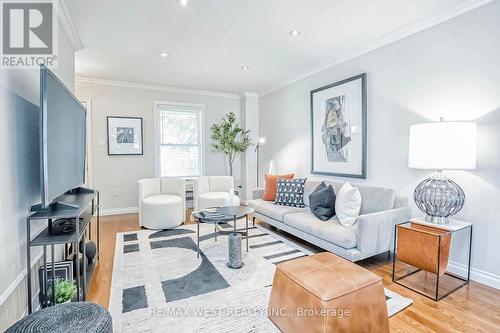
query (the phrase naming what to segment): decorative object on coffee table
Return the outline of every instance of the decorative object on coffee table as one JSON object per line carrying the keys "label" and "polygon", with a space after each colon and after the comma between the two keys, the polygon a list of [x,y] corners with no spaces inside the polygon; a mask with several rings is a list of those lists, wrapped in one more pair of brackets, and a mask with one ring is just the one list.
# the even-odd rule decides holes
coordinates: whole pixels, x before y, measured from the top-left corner
{"label": "decorative object on coffee table", "polygon": [[234,232],[228,235],[228,261],[227,265],[229,268],[236,269],[241,268],[242,264],[243,266],[242,260],[241,245],[242,237],[240,233]]}
{"label": "decorative object on coffee table", "polygon": [[31,332],[44,333],[86,332],[105,333],[113,333],[112,318],[108,311],[100,305],[86,302],[70,302],[72,303],[59,304],[43,309],[25,317],[6,330],[6,333],[27,333]]}
{"label": "decorative object on coffee table", "polygon": [[311,117],[311,174],[317,174],[366,179],[367,151],[367,122],[366,73],[359,75],[310,91]]}
{"label": "decorative object on coffee table", "polygon": [[[418,219],[412,219],[407,222],[400,223],[395,226],[393,268],[393,274],[392,278],[394,282],[415,291],[436,301],[440,300],[468,283],[470,278],[470,272],[472,237],[472,224],[464,221],[452,220],[447,224],[437,226],[433,223]],[[452,235],[468,231],[468,255],[466,263],[459,263],[466,268],[466,277],[446,271],[451,249]]]}
{"label": "decorative object on coffee table", "polygon": [[446,122],[441,118],[440,122],[417,124],[410,126],[409,151],[409,168],[438,170],[435,174],[421,182],[415,189],[414,194],[415,201],[420,210],[426,214],[425,221],[440,224],[448,224],[448,217],[458,213],[463,207],[465,200],[465,194],[461,187],[443,174],[442,170],[463,170],[476,168],[476,147],[477,125],[472,122]]}
{"label": "decorative object on coffee table", "polygon": [[[237,220],[244,218],[245,220],[245,230],[244,234],[246,239],[246,250],[248,253],[248,215],[254,212],[253,208],[242,206],[225,206],[227,207],[222,207],[212,210],[208,213],[201,211],[193,213],[193,217],[197,222],[197,256],[198,258],[200,249],[199,245],[200,239],[200,229],[199,227],[200,223],[214,223],[214,236],[217,241],[217,234],[226,234],[237,233]],[[233,232],[227,232],[219,230],[218,223],[233,221]],[[237,245],[237,240],[233,239],[233,245],[229,244],[229,250],[233,250]],[[239,243],[241,248],[241,238]],[[231,260],[233,260],[232,255],[230,255]]]}

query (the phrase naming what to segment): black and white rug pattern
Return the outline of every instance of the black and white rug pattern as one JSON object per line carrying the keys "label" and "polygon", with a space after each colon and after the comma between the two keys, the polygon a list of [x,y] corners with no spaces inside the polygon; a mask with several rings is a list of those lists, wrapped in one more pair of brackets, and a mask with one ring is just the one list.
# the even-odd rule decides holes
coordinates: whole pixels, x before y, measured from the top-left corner
{"label": "black and white rug pattern", "polygon": [[[245,239],[242,239],[243,267],[235,270],[227,267],[227,237],[223,234],[232,232],[233,226],[229,224],[221,224],[222,234],[220,233],[215,241],[213,224],[200,224],[200,258],[196,257],[196,225],[184,225],[176,229],[160,231],[144,230],[117,234],[109,310],[113,318],[114,332],[280,332],[267,317],[267,307],[276,263],[312,254],[312,252],[260,226],[249,228],[249,253],[245,252]],[[390,316],[410,305],[412,301],[386,289],[388,311]],[[244,235],[243,222],[238,222],[239,231]]]}

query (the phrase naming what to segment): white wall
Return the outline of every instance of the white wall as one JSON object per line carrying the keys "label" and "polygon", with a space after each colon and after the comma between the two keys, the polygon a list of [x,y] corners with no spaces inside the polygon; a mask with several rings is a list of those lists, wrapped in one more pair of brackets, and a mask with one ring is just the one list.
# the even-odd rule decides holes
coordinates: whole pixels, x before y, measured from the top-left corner
{"label": "white wall", "polygon": [[467,196],[465,207],[455,218],[473,221],[475,230],[473,246],[473,277],[500,287],[500,241],[500,224],[497,217],[500,207],[500,154],[498,150],[500,134],[500,3],[498,1],[468,13],[342,64],[328,69],[260,98],[260,124],[262,134],[268,138],[262,149],[262,169],[266,171],[269,161],[274,160],[278,173],[294,172],[301,176],[310,176],[310,118],[309,94],[311,90],[361,73],[367,72],[368,100],[368,175],[365,181],[343,178],[336,178],[340,180],[391,187],[399,193],[411,198],[415,185],[430,173],[407,168],[409,126],[414,123],[438,119],[443,116],[448,120],[473,120],[478,122],[478,169],[471,172],[449,172],[449,176],[462,186]]}
{"label": "white wall", "polygon": [[[0,70],[0,157],[0,225],[0,332],[5,329],[19,318],[26,309],[26,283],[25,279],[26,271],[26,219],[31,205],[40,202],[39,157],[39,139],[38,135],[39,107],[39,69],[28,70],[16,69],[14,70]],[[58,68],[53,70],[69,89],[74,90],[74,51],[61,25],[58,29],[59,33]],[[32,235],[47,225],[44,221],[37,224],[33,224]],[[39,249],[33,252],[33,259],[39,255]]]}
{"label": "white wall", "polygon": [[[198,94],[186,93],[103,84],[89,83],[81,83],[77,81],[76,91],[78,98],[91,98],[92,110],[92,153],[93,187],[100,190],[102,209],[115,209],[137,207],[137,180],[155,176],[154,149],[154,128],[153,105],[154,101],[164,101],[185,103],[202,104],[206,106],[203,116],[204,123],[205,175],[223,175],[229,172],[223,155],[212,152],[210,145],[210,128],[213,123],[218,122],[229,112],[234,112],[239,118],[240,112],[240,98],[213,96]],[[134,116],[143,118],[144,156],[107,156],[106,116]],[[235,183],[240,184],[240,165],[238,157],[234,170]],[[117,190],[117,196],[113,196],[113,189]]]}

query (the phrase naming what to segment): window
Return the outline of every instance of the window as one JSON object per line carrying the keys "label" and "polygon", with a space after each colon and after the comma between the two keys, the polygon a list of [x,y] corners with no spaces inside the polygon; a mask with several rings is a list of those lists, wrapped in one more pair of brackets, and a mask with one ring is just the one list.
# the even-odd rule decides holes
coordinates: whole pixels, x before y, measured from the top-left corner
{"label": "window", "polygon": [[202,176],[202,138],[201,119],[203,106],[197,105],[161,103],[156,103],[155,117],[157,130],[155,139],[156,145],[156,172],[157,176],[166,177],[184,177],[188,178]]}

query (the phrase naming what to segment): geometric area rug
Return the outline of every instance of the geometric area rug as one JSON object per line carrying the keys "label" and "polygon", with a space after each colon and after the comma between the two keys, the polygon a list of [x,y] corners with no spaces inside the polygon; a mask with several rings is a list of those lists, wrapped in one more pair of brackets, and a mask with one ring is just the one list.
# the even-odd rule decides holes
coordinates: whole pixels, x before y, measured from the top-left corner
{"label": "geometric area rug", "polygon": [[[183,225],[178,228],[160,231],[144,230],[117,234],[109,308],[113,321],[114,332],[271,332],[280,332],[267,317],[267,308],[276,264],[292,259],[312,254],[310,251],[259,226],[249,228],[249,252],[244,251],[246,239],[242,236],[242,257],[244,264],[242,268],[234,270],[226,267],[227,255],[227,237],[223,234],[232,232],[233,227],[230,223],[219,224],[222,231],[215,241],[213,224],[202,224],[200,226],[200,257],[196,256],[196,225]],[[389,316],[393,315],[411,304],[411,300],[385,289]],[[239,221],[238,228],[244,225]],[[244,228],[237,231],[244,233]]]}

